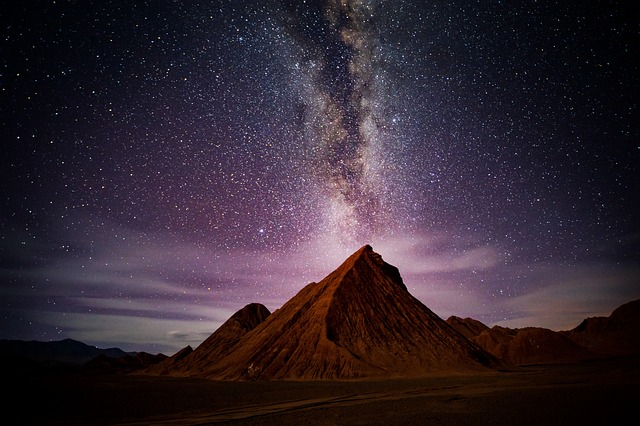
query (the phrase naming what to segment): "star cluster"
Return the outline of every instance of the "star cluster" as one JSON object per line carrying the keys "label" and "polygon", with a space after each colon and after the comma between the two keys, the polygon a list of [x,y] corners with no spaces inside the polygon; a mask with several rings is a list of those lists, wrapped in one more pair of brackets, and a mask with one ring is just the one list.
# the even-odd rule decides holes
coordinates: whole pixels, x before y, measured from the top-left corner
{"label": "star cluster", "polygon": [[97,344],[137,348],[145,344],[169,352],[201,341],[233,312],[251,301],[276,309],[308,281],[320,279],[356,248],[369,243],[402,273],[412,293],[440,315],[472,316],[489,324],[571,327],[582,317],[603,314],[640,294],[637,201],[639,195],[638,66],[640,47],[638,13],[624,1],[597,1],[577,6],[558,1],[515,2],[376,0],[315,0],[182,2],[178,1],[57,1],[11,2],[2,13],[1,123],[2,127],[2,199],[0,253],[2,337],[44,340],[71,337]]}

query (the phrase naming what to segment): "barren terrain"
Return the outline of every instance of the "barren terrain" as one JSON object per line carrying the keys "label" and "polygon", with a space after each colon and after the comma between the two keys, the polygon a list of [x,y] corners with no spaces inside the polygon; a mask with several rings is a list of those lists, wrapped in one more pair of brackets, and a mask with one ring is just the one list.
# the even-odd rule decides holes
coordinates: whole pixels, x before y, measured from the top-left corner
{"label": "barren terrain", "polygon": [[108,425],[194,425],[217,424],[281,425],[288,424],[319,425],[381,425],[426,424],[449,425],[517,425],[622,424],[616,420],[635,417],[640,376],[640,357],[596,360],[572,364],[532,365],[520,367],[518,371],[408,379],[294,382],[282,381],[227,382],[188,378],[112,375],[51,374],[32,376],[13,376],[9,378],[8,418],[18,419],[21,424]]}

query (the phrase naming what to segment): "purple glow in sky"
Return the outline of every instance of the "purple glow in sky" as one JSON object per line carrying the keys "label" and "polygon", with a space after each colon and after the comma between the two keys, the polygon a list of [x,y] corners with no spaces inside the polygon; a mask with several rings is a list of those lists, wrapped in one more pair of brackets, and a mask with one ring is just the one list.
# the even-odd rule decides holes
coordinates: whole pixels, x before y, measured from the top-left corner
{"label": "purple glow in sky", "polygon": [[1,91],[2,145],[0,239],[1,338],[31,340],[75,339],[99,346],[171,354],[188,344],[196,347],[233,313],[250,302],[264,303],[273,312],[310,281],[319,281],[362,245],[369,244],[388,262],[398,267],[410,292],[443,318],[456,315],[511,327],[540,326],[557,330],[573,328],[587,316],[606,315],[623,303],[640,297],[640,231],[636,203],[639,197],[638,58],[640,51],[637,16],[625,2],[596,1],[576,7],[559,1],[513,2],[328,0],[263,2],[75,1],[11,2],[3,12]]}

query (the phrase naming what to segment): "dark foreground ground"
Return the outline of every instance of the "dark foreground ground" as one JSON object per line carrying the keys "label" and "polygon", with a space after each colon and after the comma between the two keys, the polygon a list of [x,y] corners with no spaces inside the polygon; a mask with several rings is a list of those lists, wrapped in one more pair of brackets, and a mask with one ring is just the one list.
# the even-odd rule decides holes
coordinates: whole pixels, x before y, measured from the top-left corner
{"label": "dark foreground ground", "polygon": [[204,380],[123,375],[41,374],[11,374],[5,382],[4,415],[16,424],[59,425],[204,425],[208,424],[277,425],[532,425],[607,425],[636,424],[640,410],[640,357],[623,359],[591,361],[577,364],[524,366],[520,371],[480,375],[377,381],[323,382],[218,382]]}

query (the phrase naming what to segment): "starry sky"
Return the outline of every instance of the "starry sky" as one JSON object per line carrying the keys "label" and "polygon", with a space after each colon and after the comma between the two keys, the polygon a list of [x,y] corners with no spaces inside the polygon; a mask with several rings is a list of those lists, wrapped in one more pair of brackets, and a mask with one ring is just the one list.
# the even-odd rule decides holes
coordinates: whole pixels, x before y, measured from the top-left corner
{"label": "starry sky", "polygon": [[640,13],[630,1],[514,1],[326,0],[238,1],[12,0],[2,10],[0,220],[0,338],[47,341],[71,338],[99,346],[171,354],[188,344],[196,347],[235,311],[254,301],[276,310],[310,281],[320,281],[356,249],[368,243],[390,263],[398,267],[411,293],[444,319],[452,314],[510,327],[540,326],[558,330],[573,328],[588,316],[607,315],[620,304],[640,297],[640,226],[636,203],[640,196],[639,69]]}

